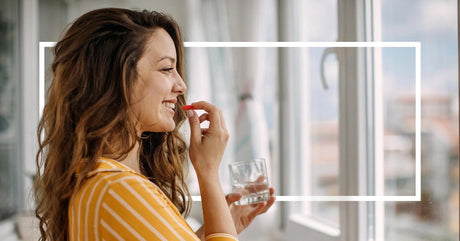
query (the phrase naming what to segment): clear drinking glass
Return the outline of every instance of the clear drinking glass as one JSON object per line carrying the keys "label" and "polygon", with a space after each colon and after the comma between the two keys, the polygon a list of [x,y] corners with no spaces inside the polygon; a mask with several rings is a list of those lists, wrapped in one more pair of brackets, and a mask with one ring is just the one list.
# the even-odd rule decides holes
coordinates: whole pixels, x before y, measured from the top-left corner
{"label": "clear drinking glass", "polygon": [[269,200],[270,197],[266,163],[265,159],[259,158],[257,159],[253,159],[249,161],[237,162],[229,164],[229,168],[232,186],[232,191],[235,193],[241,193],[243,194],[242,198],[238,201],[233,204],[238,205],[246,205],[263,202]]}

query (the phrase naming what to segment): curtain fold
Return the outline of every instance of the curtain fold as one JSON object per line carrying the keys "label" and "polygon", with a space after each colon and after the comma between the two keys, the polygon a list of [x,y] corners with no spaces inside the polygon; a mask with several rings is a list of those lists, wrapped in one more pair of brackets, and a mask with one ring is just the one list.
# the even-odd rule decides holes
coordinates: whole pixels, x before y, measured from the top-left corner
{"label": "curtain fold", "polygon": [[[235,161],[242,161],[254,158],[265,158],[270,164],[269,141],[268,130],[260,91],[264,90],[263,85],[266,78],[267,70],[265,69],[267,65],[267,48],[235,48],[232,52],[233,56],[236,90],[237,88],[238,106],[235,118]],[[265,21],[266,13],[271,12],[266,8],[271,6],[268,1],[257,1],[227,1],[231,41],[267,41],[271,38],[269,30],[270,21]]]}

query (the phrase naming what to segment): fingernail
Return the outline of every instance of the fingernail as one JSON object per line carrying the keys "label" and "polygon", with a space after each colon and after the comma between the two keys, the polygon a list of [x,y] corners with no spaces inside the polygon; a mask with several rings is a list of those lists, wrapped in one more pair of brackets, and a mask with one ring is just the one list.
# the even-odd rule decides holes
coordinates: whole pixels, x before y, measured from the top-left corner
{"label": "fingernail", "polygon": [[194,111],[192,110],[187,110],[187,114],[189,118],[193,116],[194,115]]}

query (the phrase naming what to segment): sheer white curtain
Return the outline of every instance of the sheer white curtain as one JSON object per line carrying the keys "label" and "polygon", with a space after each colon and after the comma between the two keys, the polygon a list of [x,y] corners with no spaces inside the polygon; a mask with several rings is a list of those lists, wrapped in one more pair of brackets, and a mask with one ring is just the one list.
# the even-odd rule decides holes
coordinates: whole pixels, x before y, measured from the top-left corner
{"label": "sheer white curtain", "polygon": [[[232,52],[234,81],[236,86],[236,94],[238,103],[235,118],[235,161],[242,161],[254,158],[264,158],[271,164],[269,148],[269,130],[267,124],[267,119],[264,110],[264,92],[271,88],[268,83],[277,83],[266,80],[273,78],[275,66],[273,61],[275,49],[263,48],[234,48]],[[227,1],[227,6],[229,19],[230,41],[273,41],[276,37],[276,19],[274,5],[274,1]]]}
{"label": "sheer white curtain", "polygon": [[[223,111],[229,133],[234,133],[234,107],[236,102],[235,93],[235,84],[233,80],[232,72],[231,50],[224,48],[186,48],[186,66],[188,86],[188,91],[187,102],[192,102],[200,100],[208,101],[216,105]],[[187,15],[187,26],[184,26],[185,34],[185,41],[195,42],[212,41],[229,41],[228,34],[228,25],[226,21],[225,2],[221,1],[187,0],[186,5],[188,10]],[[233,148],[235,136],[231,134],[222,162],[220,170],[220,175],[225,192],[231,191],[227,166],[234,158]],[[198,192],[198,185],[190,185],[192,192]]]}
{"label": "sheer white curtain", "polygon": [[[260,92],[265,78],[266,58],[267,52],[266,48],[236,48],[232,50],[232,55],[234,62],[234,71],[235,83],[237,88],[235,93],[238,97],[238,107],[235,122],[236,129],[235,152],[235,158],[240,161],[258,157],[269,158],[268,145],[268,136],[267,127],[260,96]],[[231,41],[266,41],[266,35],[264,25],[268,23],[264,21],[264,6],[261,1],[228,1],[229,22]]]}
{"label": "sheer white curtain", "polygon": [[[268,101],[266,93],[276,87],[277,79],[276,60],[276,49],[268,48],[233,48],[232,53],[234,81],[236,86],[237,108],[235,115],[235,149],[235,161],[242,161],[257,157],[266,158],[270,172],[270,168],[273,164],[270,154],[270,144],[268,123],[270,114],[264,110],[270,110],[276,103],[273,97]],[[231,41],[276,41],[276,28],[275,1],[260,0],[250,1],[240,0],[236,1],[227,1]],[[240,240],[273,240],[273,231],[277,229],[276,224],[275,212],[276,208],[274,206],[271,211],[258,218],[240,236]],[[270,184],[274,185],[274,177],[270,174]]]}
{"label": "sheer white curtain", "polygon": [[[231,136],[228,146],[228,150],[224,158],[226,162],[246,160],[257,157],[265,158],[270,161],[268,130],[262,100],[262,94],[265,89],[264,81],[267,77],[267,73],[272,73],[270,64],[272,60],[266,60],[273,55],[267,52],[274,51],[264,48],[187,48],[187,66],[189,86],[189,100],[194,101],[200,99],[205,99],[211,101],[222,109],[225,115]],[[274,26],[270,23],[275,21],[275,16],[269,16],[271,21],[267,21],[267,15],[274,12],[271,5],[264,1],[228,1],[188,0],[188,11],[187,41],[270,41],[274,39],[275,31]]]}
{"label": "sheer white curtain", "polygon": [[[186,56],[189,87],[188,101],[203,99],[211,101],[223,110],[229,131],[231,135],[221,168],[221,175],[226,191],[230,191],[227,163],[237,161],[242,161],[257,157],[265,158],[270,164],[269,139],[266,115],[264,111],[267,105],[265,92],[274,88],[276,75],[275,57],[276,49],[258,48],[188,48]],[[186,41],[276,41],[276,28],[275,1],[258,1],[230,0],[225,1],[197,0],[187,0],[187,6],[188,12],[186,34]],[[240,238],[251,240],[269,240],[267,236],[260,235],[261,233],[270,234],[269,230],[273,228],[273,218],[263,219],[258,218]],[[272,78],[271,85],[267,86],[266,80]]]}

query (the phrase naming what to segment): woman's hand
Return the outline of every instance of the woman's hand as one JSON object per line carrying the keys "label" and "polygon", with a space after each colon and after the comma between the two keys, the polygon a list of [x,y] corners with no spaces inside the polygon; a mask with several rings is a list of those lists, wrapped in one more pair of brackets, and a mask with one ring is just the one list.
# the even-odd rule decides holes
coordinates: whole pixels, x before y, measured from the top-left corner
{"label": "woman's hand", "polygon": [[[193,109],[201,109],[207,112],[198,117],[195,111],[191,110],[188,110],[189,121],[191,130],[190,147],[189,153],[192,164],[193,165],[199,179],[204,176],[214,175],[218,175],[219,166],[224,153],[229,136],[225,123],[222,111],[215,106],[205,101],[199,101],[201,102],[192,103]],[[209,128],[201,128],[199,124],[205,121],[210,121]]]}
{"label": "woman's hand", "polygon": [[[223,193],[218,174],[219,167],[229,135],[226,128],[222,112],[215,105],[202,101],[191,104],[194,109],[202,109],[208,112],[198,117],[194,110],[189,110],[188,114],[191,131],[189,155],[193,166],[197,175],[201,193],[205,236],[216,233],[225,233],[236,237],[237,235],[230,211]],[[210,121],[209,128],[205,129],[200,129],[200,123],[206,120]]]}
{"label": "woman's hand", "polygon": [[242,193],[233,193],[226,195],[226,199],[230,209],[230,212],[234,221],[236,230],[238,234],[246,228],[253,221],[255,217],[265,212],[272,206],[275,201],[275,196],[273,196],[274,192],[274,188],[273,187],[269,189],[270,191],[270,199],[266,202],[250,205],[235,205],[234,203],[242,198]]}
{"label": "woman's hand", "polygon": [[[236,231],[238,234],[248,227],[255,217],[265,212],[272,206],[275,201],[275,196],[273,196],[274,192],[274,188],[273,187],[269,189],[270,193],[270,199],[266,202],[250,205],[235,205],[234,203],[242,198],[242,194],[238,193],[232,193],[228,194],[225,198],[229,207],[230,211]],[[197,230],[196,234],[201,240],[205,240],[204,231],[204,226]]]}

